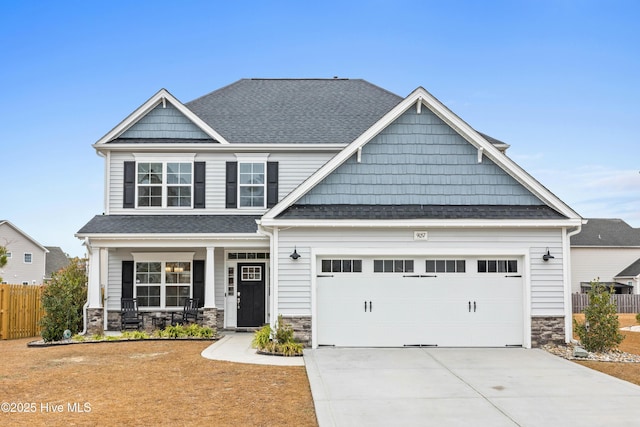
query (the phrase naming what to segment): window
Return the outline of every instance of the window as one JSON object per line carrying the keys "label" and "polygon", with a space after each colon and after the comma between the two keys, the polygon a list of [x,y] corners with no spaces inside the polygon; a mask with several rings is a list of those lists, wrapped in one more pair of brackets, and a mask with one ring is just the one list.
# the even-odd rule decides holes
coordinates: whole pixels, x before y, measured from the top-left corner
{"label": "window", "polygon": [[403,272],[410,273],[414,272],[414,260],[374,260],[374,272],[378,273],[381,272],[387,273],[388,272]]}
{"label": "window", "polygon": [[254,252],[231,252],[226,256],[230,260],[235,260],[256,259],[270,259],[270,253]]}
{"label": "window", "polygon": [[227,276],[227,287],[228,285],[227,292],[228,296],[233,296],[235,292],[235,286],[234,288],[235,282],[235,271],[234,267],[228,267]]}
{"label": "window", "polygon": [[326,259],[321,261],[321,269],[323,273],[335,272],[350,273],[362,273],[362,260],[355,260],[347,259],[343,260],[337,259]]}
{"label": "window", "polygon": [[241,281],[262,281],[262,266],[243,266],[241,270]]}
{"label": "window", "polygon": [[32,262],[32,253],[24,253],[24,263],[27,264],[31,264]]}
{"label": "window", "polygon": [[136,262],[135,267],[135,293],[139,307],[182,307],[186,299],[190,297],[192,284],[191,266],[191,262],[165,261],[167,262]]}
{"label": "window", "polygon": [[265,163],[239,163],[239,175],[238,179],[239,203],[239,207],[250,207],[265,208]]}
{"label": "window", "polygon": [[466,260],[426,260],[426,273],[466,273]]}
{"label": "window", "polygon": [[137,199],[139,207],[192,207],[192,163],[163,162],[137,162]]}
{"label": "window", "polygon": [[5,254],[7,259],[11,259],[12,257],[12,252],[6,252],[6,254]]}
{"label": "window", "polygon": [[518,265],[517,260],[478,260],[478,273],[518,273]]}

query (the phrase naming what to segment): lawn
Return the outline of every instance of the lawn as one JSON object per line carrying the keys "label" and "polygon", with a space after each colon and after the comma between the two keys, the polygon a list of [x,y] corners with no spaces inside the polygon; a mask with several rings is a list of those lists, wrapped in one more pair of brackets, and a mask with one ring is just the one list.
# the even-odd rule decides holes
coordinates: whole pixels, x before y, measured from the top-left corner
{"label": "lawn", "polygon": [[[31,339],[0,341],[0,404],[0,425],[48,425],[159,425],[184,426],[189,425],[318,426],[305,367],[282,367],[241,364],[204,359],[200,354],[212,342],[194,341],[146,341],[72,345],[30,349],[26,345]],[[19,412],[6,412],[8,408]]]}
{"label": "lawn", "polygon": [[[582,365],[633,383],[640,386],[640,363],[621,363],[605,362],[581,361],[577,363]],[[619,348],[622,351],[635,354],[640,354],[640,332],[631,332],[623,331],[624,339]],[[637,325],[635,314],[618,314],[621,327]],[[584,321],[584,315],[578,314],[573,316],[580,321]]]}

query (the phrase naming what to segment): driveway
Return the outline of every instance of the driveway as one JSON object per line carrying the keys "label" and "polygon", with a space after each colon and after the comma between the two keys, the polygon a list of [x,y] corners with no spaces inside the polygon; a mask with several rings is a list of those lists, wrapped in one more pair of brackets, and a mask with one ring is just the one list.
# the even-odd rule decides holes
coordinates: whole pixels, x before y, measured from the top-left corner
{"label": "driveway", "polygon": [[629,425],[640,421],[640,387],[589,369],[537,349],[475,349],[433,348],[381,349],[322,348],[314,350],[306,349],[304,358],[320,427],[333,426],[390,426],[394,425],[457,426],[541,426],[598,426]]}

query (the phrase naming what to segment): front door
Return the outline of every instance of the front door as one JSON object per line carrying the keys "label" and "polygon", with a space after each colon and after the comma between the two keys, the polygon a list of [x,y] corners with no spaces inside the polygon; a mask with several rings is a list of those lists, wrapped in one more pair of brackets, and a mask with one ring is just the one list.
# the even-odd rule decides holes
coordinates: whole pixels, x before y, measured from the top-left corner
{"label": "front door", "polygon": [[265,263],[238,263],[238,269],[237,292],[237,327],[249,327],[262,326],[265,322]]}

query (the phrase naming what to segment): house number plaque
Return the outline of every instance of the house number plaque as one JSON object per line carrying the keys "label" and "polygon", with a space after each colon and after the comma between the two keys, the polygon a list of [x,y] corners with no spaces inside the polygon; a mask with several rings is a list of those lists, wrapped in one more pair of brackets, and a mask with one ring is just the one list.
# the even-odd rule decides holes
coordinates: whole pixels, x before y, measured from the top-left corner
{"label": "house number plaque", "polygon": [[428,235],[427,231],[414,231],[414,240],[428,240]]}

